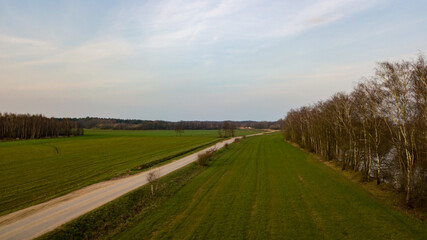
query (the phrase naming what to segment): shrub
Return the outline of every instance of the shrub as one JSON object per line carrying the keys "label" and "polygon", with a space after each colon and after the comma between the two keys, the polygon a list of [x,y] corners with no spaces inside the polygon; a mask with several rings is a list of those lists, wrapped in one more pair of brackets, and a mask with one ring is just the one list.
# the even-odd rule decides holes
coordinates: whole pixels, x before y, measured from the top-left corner
{"label": "shrub", "polygon": [[200,166],[208,166],[209,161],[211,160],[214,154],[217,150],[218,149],[212,148],[207,151],[203,153],[198,154],[197,164]]}

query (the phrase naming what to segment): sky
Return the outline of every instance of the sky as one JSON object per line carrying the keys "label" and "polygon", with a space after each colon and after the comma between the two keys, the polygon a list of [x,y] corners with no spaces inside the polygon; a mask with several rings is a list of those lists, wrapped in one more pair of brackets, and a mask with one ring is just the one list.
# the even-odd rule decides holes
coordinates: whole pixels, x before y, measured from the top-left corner
{"label": "sky", "polygon": [[427,50],[427,0],[320,0],[286,0],[278,1],[254,0],[190,1],[183,0],[123,1],[15,1],[1,0],[0,5],[0,112],[42,114],[49,117],[104,117],[128,119],[165,120],[277,120],[284,117],[288,110],[326,99],[337,91],[349,92],[361,78],[373,75],[376,62],[415,59],[420,52],[425,54]]}

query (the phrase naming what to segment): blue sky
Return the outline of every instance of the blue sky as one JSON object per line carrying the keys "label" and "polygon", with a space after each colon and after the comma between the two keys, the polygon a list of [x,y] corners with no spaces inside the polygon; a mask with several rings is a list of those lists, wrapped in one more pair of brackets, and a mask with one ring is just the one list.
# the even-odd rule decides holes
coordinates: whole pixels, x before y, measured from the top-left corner
{"label": "blue sky", "polygon": [[426,53],[427,45],[427,1],[362,0],[284,1],[238,0],[209,1],[0,1],[0,112],[29,113],[41,113],[47,116],[66,117],[81,117],[90,116],[141,119],[185,120],[276,120],[283,117],[289,109],[316,102],[338,91],[349,91],[362,77],[373,75],[376,61],[414,59],[420,51]]}

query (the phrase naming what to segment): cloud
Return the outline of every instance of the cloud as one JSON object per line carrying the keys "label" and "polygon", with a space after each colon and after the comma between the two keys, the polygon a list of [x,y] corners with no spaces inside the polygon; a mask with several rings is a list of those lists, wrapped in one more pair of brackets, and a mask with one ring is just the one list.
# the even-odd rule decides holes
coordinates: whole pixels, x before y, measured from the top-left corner
{"label": "cloud", "polygon": [[310,19],[309,18],[308,24],[318,24],[322,23],[326,21],[326,19],[321,17],[314,17]]}
{"label": "cloud", "polygon": [[6,58],[28,56],[37,56],[50,53],[56,50],[55,46],[47,42],[35,39],[25,38],[0,34],[0,58]]}
{"label": "cloud", "polygon": [[291,36],[301,33],[315,27],[331,23],[360,11],[366,8],[371,7],[379,1],[355,0],[346,1],[338,0],[324,0],[322,1],[310,1],[311,3],[299,9],[295,9],[287,14],[287,17],[282,18],[283,24],[277,30],[273,31],[271,35],[284,37]]}
{"label": "cloud", "polygon": [[219,38],[215,32],[215,22],[218,18],[222,18],[226,17],[239,9],[237,5],[242,5],[244,1],[228,0],[224,0],[218,3],[211,1],[159,1],[157,5],[152,6],[157,14],[148,19],[144,18],[140,21],[148,21],[147,25],[141,24],[143,27],[148,25],[151,30],[150,34],[143,41],[142,47],[156,48],[169,47],[183,45],[188,45],[198,43],[214,42]]}
{"label": "cloud", "polygon": [[[195,110],[194,105],[211,107],[218,110],[212,111],[207,107],[212,114],[226,116],[222,111],[235,101],[233,111],[240,112],[240,107],[248,106],[246,111],[253,113],[271,108],[279,109],[285,104],[303,103],[319,99],[338,89],[348,89],[351,82],[363,75],[364,67],[344,66],[340,60],[349,63],[356,51],[349,44],[336,51],[337,47],[365,37],[366,32],[356,31],[340,26],[347,34],[343,36],[339,31],[332,41],[323,32],[312,38],[292,38],[314,29],[338,22],[376,4],[379,0],[314,0],[298,1],[224,0],[220,1],[196,0],[151,0],[124,4],[104,5],[108,12],[85,12],[88,16],[79,16],[89,21],[76,21],[76,15],[71,15],[61,23],[43,25],[44,18],[35,19],[34,23],[12,26],[6,29],[17,29],[3,32],[0,23],[0,66],[3,103],[19,97],[43,108],[44,104],[38,100],[45,97],[54,107],[58,99],[68,98],[70,105],[79,100],[87,113],[105,105],[105,115],[128,111],[135,116],[144,117],[163,112],[165,118],[176,107]],[[190,118],[197,117],[201,112],[182,110]],[[65,30],[59,33],[48,27],[73,29],[72,33]],[[85,7],[85,2],[76,5],[76,11]],[[336,68],[324,66],[335,61]],[[84,107],[89,103],[94,105],[92,109]],[[257,110],[249,110],[253,106],[260,106]],[[134,105],[133,113],[127,108]],[[323,68],[317,67],[319,60]],[[23,105],[20,109],[31,109]],[[48,19],[58,18],[55,14]],[[374,29],[376,35],[379,29]]]}
{"label": "cloud", "polygon": [[24,38],[11,36],[1,35],[0,36],[0,42],[3,46],[3,44],[8,44],[23,45],[39,47],[50,47],[49,44],[43,41],[31,39]]}
{"label": "cloud", "polygon": [[180,30],[163,34],[160,34],[148,37],[141,45],[141,47],[156,48],[161,48],[179,45],[183,44],[183,41],[187,40],[189,44],[196,39],[197,34],[201,31],[206,28],[203,24],[196,24],[198,25],[189,26],[188,28],[180,29]]}
{"label": "cloud", "polygon": [[[0,35],[0,49],[3,50],[0,54],[0,61],[11,67],[19,67],[41,65],[64,64],[71,65],[76,64],[81,65],[85,63],[92,63],[103,59],[114,58],[131,54],[133,51],[133,47],[123,40],[119,39],[110,39],[96,40],[89,42],[70,48],[60,48],[51,43],[32,39],[20,38],[10,36]],[[20,58],[18,62],[14,60]]]}
{"label": "cloud", "polygon": [[298,1],[277,1],[268,2],[256,0],[223,0],[219,2],[204,0],[195,1],[175,0],[162,0],[143,3],[133,7],[128,6],[117,13],[116,17],[111,20],[111,28],[103,28],[93,39],[68,46],[63,44],[13,36],[0,35],[0,58],[27,57],[18,63],[23,64],[49,64],[61,62],[69,63],[76,62],[91,62],[113,57],[118,57],[147,49],[175,48],[190,47],[195,48],[207,45],[228,44],[235,44],[238,49],[242,41],[259,40],[268,41],[269,39],[284,38],[298,34],[315,27],[333,22],[374,4],[377,1],[359,0],[344,1],[338,0],[308,1],[308,4],[301,5]]}
{"label": "cloud", "polygon": [[115,30],[124,34],[132,34],[139,43],[140,48],[164,48],[213,44],[245,40],[267,40],[271,38],[289,37],[303,32],[314,27],[331,23],[376,4],[380,0],[354,0],[346,1],[338,0],[308,1],[303,5],[298,1],[223,0],[219,2],[206,0],[192,1],[166,0],[146,3],[134,8],[122,10],[116,19]]}

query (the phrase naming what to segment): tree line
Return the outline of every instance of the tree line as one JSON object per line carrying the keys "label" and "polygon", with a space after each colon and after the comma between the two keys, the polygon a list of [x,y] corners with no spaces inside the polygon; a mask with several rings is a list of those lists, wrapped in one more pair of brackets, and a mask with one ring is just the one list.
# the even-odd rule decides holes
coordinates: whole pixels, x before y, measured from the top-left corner
{"label": "tree line", "polygon": [[350,93],[338,92],[328,99],[312,105],[290,110],[287,114],[282,128],[285,139],[296,143],[328,160],[333,160],[344,169],[348,168],[362,172],[367,181],[374,177],[379,185],[383,181],[391,184],[396,188],[406,192],[406,200],[408,204],[426,203],[427,153],[427,68],[424,56],[420,55],[416,60],[396,62],[382,62],[377,64],[375,75],[358,83]]}
{"label": "tree line", "polygon": [[80,127],[78,123],[69,119],[64,119],[48,118],[44,116],[40,115],[20,114],[4,113],[0,113],[0,139],[35,139],[52,137],[67,136],[76,136],[84,134],[83,128]]}
{"label": "tree line", "polygon": [[253,121],[180,121],[176,122],[157,120],[144,120],[122,119],[100,118],[87,117],[85,118],[74,118],[70,120],[77,121],[82,128],[95,129],[103,129],[126,130],[197,130],[214,130],[221,129],[225,122],[233,123],[236,128],[270,129],[280,129],[281,121],[259,121],[261,122]]}
{"label": "tree line", "polygon": [[264,121],[260,122],[252,121],[184,121],[174,122],[157,120],[153,121],[149,120],[133,120],[102,118],[48,118],[42,115],[19,114],[7,113],[0,113],[0,139],[33,139],[50,137],[69,136],[76,136],[84,134],[83,128],[92,129],[134,130],[175,130],[179,136],[185,130],[219,130],[220,136],[234,136],[234,129],[239,128],[266,129],[280,129],[281,121]]}

